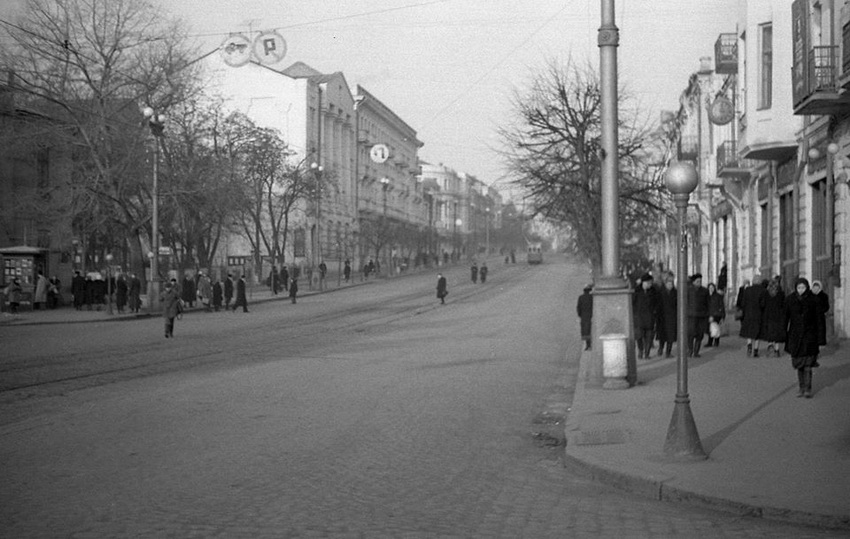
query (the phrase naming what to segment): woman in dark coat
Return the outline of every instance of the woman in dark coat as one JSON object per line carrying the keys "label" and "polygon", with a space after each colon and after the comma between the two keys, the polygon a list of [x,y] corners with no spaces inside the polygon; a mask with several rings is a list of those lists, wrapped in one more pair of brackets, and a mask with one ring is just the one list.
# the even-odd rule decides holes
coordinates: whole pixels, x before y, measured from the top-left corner
{"label": "woman in dark coat", "polygon": [[658,315],[658,298],[653,283],[653,277],[648,273],[641,276],[639,287],[635,290],[632,298],[634,323],[639,359],[649,359],[654,338],[656,320]]}
{"label": "woman in dark coat", "polygon": [[[726,315],[724,297],[718,290],[717,286],[713,283],[709,283],[708,287],[709,297],[709,324],[716,323],[721,327]],[[711,336],[710,330],[706,347],[715,347],[719,346],[719,335],[716,337]]]}
{"label": "woman in dark coat", "polygon": [[123,313],[124,308],[127,304],[128,292],[128,285],[126,279],[123,274],[118,276],[116,283],[116,306],[119,313]]}
{"label": "woman in dark coat", "polygon": [[659,319],[657,323],[657,328],[659,344],[659,356],[662,352],[666,344],[665,357],[669,358],[672,357],[672,344],[677,341],[678,308],[678,293],[672,278],[668,278],[665,282],[659,297]]}
{"label": "woman in dark coat", "polygon": [[762,324],[762,315],[764,307],[764,303],[767,292],[764,284],[754,284],[744,289],[741,302],[742,316],[740,331],[740,336],[747,339],[747,356],[759,357],[759,342]]}
{"label": "woman in dark coat", "polygon": [[808,281],[804,278],[798,278],[795,282],[795,292],[786,297],[787,335],[785,349],[791,357],[792,365],[797,371],[799,387],[798,397],[812,398],[812,368],[817,366],[816,360],[819,352],[818,339],[818,313],[821,308],[818,301],[810,290]]}
{"label": "woman in dark coat", "polygon": [[212,288],[212,302],[214,310],[217,312],[221,309],[223,301],[223,287],[220,276],[213,285]]}
{"label": "woman in dark coat", "polygon": [[591,294],[592,286],[588,284],[584,289],[582,295],[578,297],[577,306],[577,314],[580,320],[580,327],[581,337],[585,343],[585,350],[591,350],[592,321],[593,307],[593,299]]}
{"label": "woman in dark coat", "polygon": [[180,294],[176,285],[176,279],[173,279],[165,285],[167,286],[160,297],[161,304],[163,309],[163,315],[165,327],[165,338],[173,338],[174,320],[180,312],[179,304],[180,300]]}
{"label": "woman in dark coat", "polygon": [[784,343],[786,339],[786,333],[787,323],[785,311],[785,296],[782,292],[777,281],[773,280],[768,284],[767,293],[764,299],[764,310],[762,316],[762,321],[761,338],[768,342],[768,357],[772,350],[777,358],[780,356],[780,350],[781,346],[777,343]]}

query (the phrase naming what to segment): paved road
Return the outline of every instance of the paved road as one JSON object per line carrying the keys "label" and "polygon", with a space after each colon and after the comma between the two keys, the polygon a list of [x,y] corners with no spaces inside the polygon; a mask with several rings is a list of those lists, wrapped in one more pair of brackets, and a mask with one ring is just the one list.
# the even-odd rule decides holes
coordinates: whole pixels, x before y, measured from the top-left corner
{"label": "paved road", "polygon": [[433,276],[410,277],[305,298],[295,306],[283,301],[253,305],[250,313],[192,313],[179,322],[174,340],[163,339],[161,320],[55,326],[0,327],[3,354],[0,364],[0,525],[7,537],[669,537],[830,537],[826,532],[656,502],[634,497],[569,475],[560,464],[561,449],[547,444],[547,404],[569,401],[580,346],[573,314],[575,300],[586,274],[574,265],[550,263],[536,268],[493,266],[487,285],[469,284],[465,270],[450,270],[448,306],[436,305]]}

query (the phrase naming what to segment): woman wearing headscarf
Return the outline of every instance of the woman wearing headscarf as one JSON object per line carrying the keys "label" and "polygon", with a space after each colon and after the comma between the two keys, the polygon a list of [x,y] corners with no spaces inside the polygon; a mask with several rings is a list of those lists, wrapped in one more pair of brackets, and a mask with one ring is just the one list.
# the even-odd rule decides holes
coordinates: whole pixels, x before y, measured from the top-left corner
{"label": "woman wearing headscarf", "polygon": [[809,398],[813,397],[812,388],[812,368],[815,367],[819,349],[818,342],[818,313],[820,309],[819,302],[810,289],[808,281],[804,278],[798,278],[795,282],[795,291],[786,297],[787,335],[785,349],[791,357],[793,367],[797,370],[799,389],[797,396]]}
{"label": "woman wearing headscarf", "polygon": [[[718,291],[718,287],[713,283],[709,283],[707,288],[709,293],[709,333],[706,347],[715,347],[719,346],[719,332],[726,315],[724,296]],[[716,336],[711,333],[712,324],[717,324],[716,329],[717,333]]]}

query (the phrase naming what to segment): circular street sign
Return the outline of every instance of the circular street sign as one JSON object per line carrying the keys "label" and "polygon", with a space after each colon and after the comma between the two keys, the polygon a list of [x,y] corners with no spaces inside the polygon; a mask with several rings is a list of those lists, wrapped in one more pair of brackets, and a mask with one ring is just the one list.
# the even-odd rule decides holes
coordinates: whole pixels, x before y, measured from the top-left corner
{"label": "circular street sign", "polygon": [[250,40],[242,34],[234,34],[225,39],[220,48],[224,62],[231,67],[240,67],[245,65],[250,61],[251,51]]}
{"label": "circular street sign", "polygon": [[730,99],[724,96],[718,96],[710,106],[708,112],[709,120],[716,125],[725,125],[732,121],[734,117],[734,106]]}
{"label": "circular street sign", "polygon": [[372,161],[378,163],[385,163],[389,156],[389,148],[384,144],[375,144],[371,149],[370,153],[370,157]]}
{"label": "circular street sign", "polygon": [[260,63],[265,64],[274,64],[281,61],[285,57],[287,50],[286,42],[282,36],[276,31],[267,31],[262,33],[254,39],[253,48],[253,53]]}

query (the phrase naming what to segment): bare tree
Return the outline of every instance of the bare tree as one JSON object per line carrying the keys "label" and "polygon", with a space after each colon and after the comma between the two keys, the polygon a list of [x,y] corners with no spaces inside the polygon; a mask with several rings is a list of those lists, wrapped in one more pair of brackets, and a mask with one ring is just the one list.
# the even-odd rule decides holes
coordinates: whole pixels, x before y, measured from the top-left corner
{"label": "bare tree", "polygon": [[[571,62],[564,67],[550,60],[545,71],[534,77],[527,92],[514,95],[515,122],[499,130],[505,147],[502,152],[509,169],[526,193],[534,215],[538,214],[571,227],[576,252],[588,258],[595,271],[601,267],[601,153],[600,90],[598,78],[591,68],[580,68]],[[618,147],[619,153],[620,235],[628,245],[644,245],[643,240],[656,229],[664,212],[663,197],[663,180],[656,164],[659,158],[658,140],[651,128],[639,121],[636,113],[620,114]]]}
{"label": "bare tree", "polygon": [[142,238],[146,229],[149,238],[151,193],[149,187],[149,168],[145,166],[144,140],[147,135],[139,109],[148,104],[161,112],[184,99],[194,86],[194,70],[187,67],[195,53],[185,46],[184,34],[179,25],[163,19],[152,5],[143,0],[30,0],[17,23],[4,25],[9,38],[0,54],[1,65],[13,74],[11,81],[14,89],[28,96],[30,105],[52,119],[56,136],[71,158],[72,168],[69,175],[70,210],[76,218],[74,224],[80,236],[101,235],[105,244],[127,244],[140,265]]}

